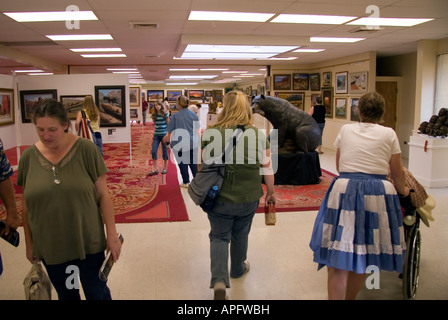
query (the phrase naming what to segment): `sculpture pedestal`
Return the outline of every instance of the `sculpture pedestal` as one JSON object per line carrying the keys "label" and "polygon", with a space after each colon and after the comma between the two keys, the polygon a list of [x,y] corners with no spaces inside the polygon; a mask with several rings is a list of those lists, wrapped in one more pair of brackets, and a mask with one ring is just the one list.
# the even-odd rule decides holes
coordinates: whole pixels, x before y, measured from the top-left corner
{"label": "sculpture pedestal", "polygon": [[284,153],[278,154],[276,160],[273,156],[273,166],[277,165],[277,170],[275,174],[275,185],[299,185],[318,184],[320,181],[321,171],[319,157],[317,151],[307,152]]}

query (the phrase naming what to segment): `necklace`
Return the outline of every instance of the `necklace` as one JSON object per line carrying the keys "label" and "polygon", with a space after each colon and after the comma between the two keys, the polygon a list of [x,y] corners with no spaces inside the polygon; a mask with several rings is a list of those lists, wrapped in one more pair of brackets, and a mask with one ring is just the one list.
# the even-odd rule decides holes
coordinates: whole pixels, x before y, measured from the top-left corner
{"label": "necklace", "polygon": [[59,178],[58,173],[55,166],[52,166],[53,176],[54,180],[53,180],[56,185],[59,185],[61,182]]}

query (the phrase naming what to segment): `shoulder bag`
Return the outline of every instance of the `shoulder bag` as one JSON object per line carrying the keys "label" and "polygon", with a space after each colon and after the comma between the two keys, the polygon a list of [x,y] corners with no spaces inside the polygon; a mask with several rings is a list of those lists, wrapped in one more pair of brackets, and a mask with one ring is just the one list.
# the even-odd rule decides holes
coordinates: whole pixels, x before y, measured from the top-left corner
{"label": "shoulder bag", "polygon": [[79,126],[78,135],[91,141],[94,143],[95,143],[95,135],[92,128],[91,129],[90,121],[86,116],[84,110],[81,110],[82,116],[82,118]]}

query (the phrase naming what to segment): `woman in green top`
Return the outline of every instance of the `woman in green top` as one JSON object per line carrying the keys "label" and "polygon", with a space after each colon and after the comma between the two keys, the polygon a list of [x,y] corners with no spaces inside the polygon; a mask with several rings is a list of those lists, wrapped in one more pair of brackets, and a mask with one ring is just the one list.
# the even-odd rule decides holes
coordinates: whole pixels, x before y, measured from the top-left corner
{"label": "woman in green top", "polygon": [[231,261],[230,276],[236,279],[249,271],[249,265],[247,261],[248,238],[253,218],[259,204],[259,200],[263,195],[263,190],[261,185],[263,176],[267,189],[265,201],[275,203],[274,188],[274,177],[270,161],[270,146],[263,132],[254,127],[254,119],[247,96],[238,91],[231,91],[223,98],[223,108],[216,123],[205,131],[201,138],[201,146],[203,150],[203,160],[206,161],[219,155],[222,151],[223,147],[237,126],[244,126],[244,133],[239,139],[233,151],[233,159],[225,159],[226,169],[223,184],[213,208],[207,213],[211,228],[209,236],[210,240],[211,272],[211,286],[214,290],[214,299],[224,299],[226,295],[226,288],[230,287],[228,266],[229,248],[230,242],[230,257]]}
{"label": "woman in green top", "polygon": [[[121,249],[121,243],[118,237],[115,225],[113,204],[109,195],[106,180],[107,169],[98,148],[88,140],[68,132],[71,125],[63,105],[55,100],[47,100],[36,108],[33,120],[40,140],[25,150],[20,159],[17,182],[23,189],[22,215],[24,228],[27,258],[31,263],[36,259],[42,260],[60,299],[80,299],[79,290],[69,288],[66,284],[67,277],[71,274],[66,273],[67,267],[73,265],[78,267],[80,279],[87,299],[111,299],[110,292],[106,284],[99,279],[98,273],[105,256],[103,251],[107,248],[111,251],[114,261],[118,260]],[[107,230],[105,235],[104,224]]]}

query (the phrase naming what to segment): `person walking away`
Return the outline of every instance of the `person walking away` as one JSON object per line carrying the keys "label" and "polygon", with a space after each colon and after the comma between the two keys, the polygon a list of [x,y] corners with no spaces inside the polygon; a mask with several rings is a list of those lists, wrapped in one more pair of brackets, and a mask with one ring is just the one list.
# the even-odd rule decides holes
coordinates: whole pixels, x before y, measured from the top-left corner
{"label": "person walking away", "polygon": [[320,129],[321,134],[319,143],[318,148],[318,152],[319,154],[323,154],[322,149],[321,151],[322,143],[323,132],[325,125],[325,124],[326,107],[322,105],[322,98],[317,96],[316,100],[316,104],[310,109],[309,113],[317,123]]}

